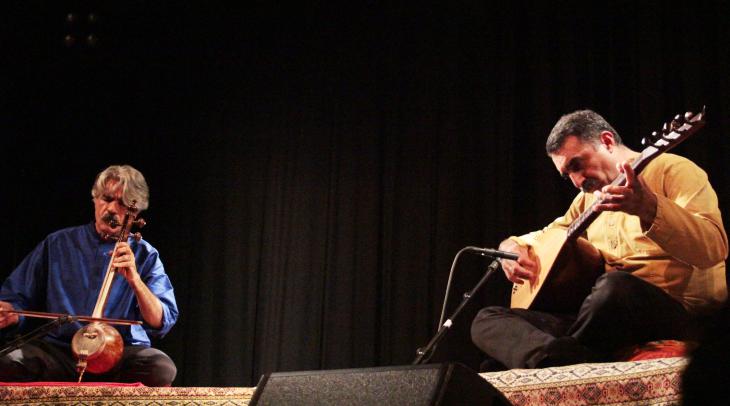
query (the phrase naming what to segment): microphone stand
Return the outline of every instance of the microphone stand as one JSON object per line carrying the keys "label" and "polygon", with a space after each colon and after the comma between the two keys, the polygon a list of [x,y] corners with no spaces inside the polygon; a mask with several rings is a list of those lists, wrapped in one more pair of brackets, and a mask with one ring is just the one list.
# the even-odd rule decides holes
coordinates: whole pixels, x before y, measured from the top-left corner
{"label": "microphone stand", "polygon": [[463,296],[463,300],[451,316],[442,324],[434,337],[429,342],[426,346],[417,349],[417,356],[412,363],[412,365],[417,365],[427,363],[433,355],[433,353],[436,347],[453,325],[453,321],[468,303],[474,295],[476,293],[480,290],[487,280],[500,266],[500,262],[495,258],[488,267],[487,271],[474,288]]}
{"label": "microphone stand", "polygon": [[59,315],[58,317],[44,324],[30,332],[15,339],[8,343],[6,347],[0,350],[0,356],[5,355],[33,340],[42,337],[46,335],[56,328],[68,323],[76,321],[76,317],[68,315]]}

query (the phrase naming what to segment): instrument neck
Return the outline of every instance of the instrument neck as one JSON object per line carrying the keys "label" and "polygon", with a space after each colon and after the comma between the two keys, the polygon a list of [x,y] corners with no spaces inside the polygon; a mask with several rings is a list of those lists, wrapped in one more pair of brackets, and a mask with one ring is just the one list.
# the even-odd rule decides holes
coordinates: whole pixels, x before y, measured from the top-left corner
{"label": "instrument neck", "polygon": [[120,241],[117,241],[114,246],[112,253],[111,253],[109,262],[95,306],[91,316],[95,318],[100,318],[104,317],[104,311],[109,295],[114,278],[116,274],[116,269],[113,265],[113,261],[116,255]]}

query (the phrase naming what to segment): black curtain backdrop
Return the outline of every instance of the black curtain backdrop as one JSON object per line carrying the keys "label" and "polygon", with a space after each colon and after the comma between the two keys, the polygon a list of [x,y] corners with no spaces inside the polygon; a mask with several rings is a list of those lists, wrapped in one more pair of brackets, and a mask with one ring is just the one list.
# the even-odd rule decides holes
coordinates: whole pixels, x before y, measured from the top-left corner
{"label": "black curtain backdrop", "polygon": [[[12,1],[1,14],[3,65],[0,88],[2,168],[2,248],[0,276],[4,278],[43,237],[56,229],[92,221],[91,187],[94,175],[109,164],[130,163],[145,173],[152,192],[144,237],[159,249],[175,288],[182,317],[171,333],[155,344],[170,354],[180,368],[175,386],[251,386],[266,372],[408,364],[435,332],[452,257],[465,245],[496,247],[504,237],[538,228],[563,213],[576,191],[559,177],[544,151],[544,140],[559,115],[581,108],[594,108],[611,121],[630,146],[640,150],[639,140],[676,114],[707,105],[708,126],[675,150],[706,168],[725,209],[730,203],[730,183],[724,169],[730,131],[730,30],[726,21],[730,7],[725,1],[690,2],[682,5],[621,1],[602,6],[547,2],[462,3],[432,7],[371,1],[355,5],[227,5],[147,2]],[[477,306],[501,299],[503,278],[494,278],[440,349],[436,359],[459,359],[478,364],[478,353],[468,341],[468,326]],[[450,310],[482,275],[489,260],[465,256],[457,268]],[[96,47],[84,45],[87,34],[99,38]],[[78,38],[70,47],[63,43],[67,33]]]}

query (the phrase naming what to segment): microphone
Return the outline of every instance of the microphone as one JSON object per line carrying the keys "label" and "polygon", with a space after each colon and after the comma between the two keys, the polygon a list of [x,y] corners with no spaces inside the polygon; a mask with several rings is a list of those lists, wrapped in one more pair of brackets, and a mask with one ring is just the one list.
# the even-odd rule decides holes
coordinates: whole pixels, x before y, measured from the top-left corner
{"label": "microphone", "polygon": [[516,261],[519,257],[519,255],[514,253],[486,248],[475,247],[471,246],[468,246],[463,249],[465,250],[475,252],[483,256],[487,256],[495,258],[502,258]]}

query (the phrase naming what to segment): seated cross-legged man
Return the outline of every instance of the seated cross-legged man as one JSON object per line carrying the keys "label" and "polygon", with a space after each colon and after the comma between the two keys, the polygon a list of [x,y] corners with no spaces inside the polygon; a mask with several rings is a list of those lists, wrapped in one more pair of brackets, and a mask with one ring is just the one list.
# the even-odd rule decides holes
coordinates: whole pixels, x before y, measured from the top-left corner
{"label": "seated cross-legged man", "polygon": [[[716,194],[703,170],[688,159],[667,152],[654,157],[638,175],[630,164],[641,155],[624,145],[617,131],[601,115],[589,110],[580,110],[561,117],[548,136],[546,150],[560,174],[580,190],[565,214],[541,230],[506,239],[499,249],[520,254],[518,261],[502,260],[502,267],[507,279],[521,287],[536,283],[544,265],[536,254],[544,243],[543,237],[556,229],[566,229],[588,209],[599,214],[581,234],[599,254],[602,264],[600,275],[574,311],[558,312],[527,308],[492,306],[482,309],[472,323],[472,341],[489,357],[491,368],[534,368],[610,360],[618,350],[654,340],[683,339],[696,317],[714,312],[722,306],[727,296],[725,269],[728,245]],[[623,185],[611,183],[620,176],[626,177]]]}
{"label": "seated cross-legged man", "polygon": [[[109,167],[97,175],[92,191],[95,219],[90,223],[57,231],[49,235],[25,258],[4,282],[0,291],[0,330],[7,338],[27,331],[30,318],[11,311],[30,311],[90,317],[97,307],[103,280],[107,269],[116,269],[102,314],[106,318],[142,321],[141,325],[115,326],[120,333],[123,349],[121,359],[96,375],[86,374],[83,379],[99,381],[140,382],[148,386],[170,386],[176,375],[176,365],[164,352],[151,347],[150,337],[161,337],[171,329],[179,315],[172,286],[156,249],[143,239],[124,238],[124,233],[120,233],[122,220],[134,201],[139,211],[148,208],[148,186],[142,174],[130,165]],[[29,342],[0,357],[0,381],[11,382],[34,381],[76,381],[79,377],[77,362],[72,352],[72,339],[83,324],[77,321],[56,328],[43,337]]]}

